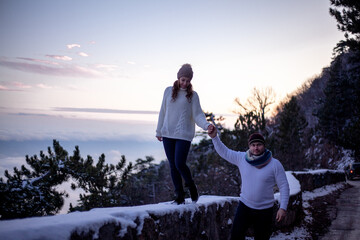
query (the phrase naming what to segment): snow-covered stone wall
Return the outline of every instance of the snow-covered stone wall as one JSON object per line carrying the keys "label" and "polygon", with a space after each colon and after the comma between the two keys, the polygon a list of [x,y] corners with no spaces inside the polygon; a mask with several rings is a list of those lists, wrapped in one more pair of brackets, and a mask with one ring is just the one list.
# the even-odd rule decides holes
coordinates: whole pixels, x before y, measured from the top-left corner
{"label": "snow-covered stone wall", "polygon": [[201,196],[199,200],[196,204],[191,203],[190,199],[186,199],[187,204],[181,205],[174,205],[170,202],[130,207],[100,208],[85,212],[75,212],[62,215],[11,220],[0,221],[0,239],[5,240],[26,240],[45,239],[49,240],[80,239],[154,239],[225,239],[229,234],[232,223],[232,219],[238,203],[238,197],[211,196]]}
{"label": "snow-covered stone wall", "polygon": [[340,170],[319,169],[321,170],[306,171],[302,171],[294,172],[293,173],[297,180],[298,179],[301,185],[301,191],[312,191],[317,188],[324,187],[322,186],[334,184],[340,182],[346,181],[344,171]]}
{"label": "snow-covered stone wall", "polygon": [[[0,221],[0,239],[4,240],[11,239],[25,240],[40,239],[123,239],[129,240],[138,239],[152,239],[156,240],[169,239],[175,240],[182,239],[227,239],[231,230],[232,222],[238,203],[239,197],[213,196],[201,196],[199,200],[196,204],[191,203],[189,198],[186,205],[174,205],[169,202],[140,206],[94,209],[87,212],[75,212],[68,214],[52,216]],[[302,180],[306,179],[304,176],[323,174],[318,172],[306,174],[303,172],[299,173],[287,172],[287,176],[290,186],[290,198],[287,216],[285,220],[274,225],[275,230],[280,229],[285,230],[290,229],[300,221],[302,221],[303,214],[302,205],[302,185],[294,176],[302,175]],[[273,197],[278,201],[280,196],[276,192]],[[274,215],[277,209],[275,205]],[[324,174],[329,174],[325,170]],[[330,176],[334,174],[330,172]]]}

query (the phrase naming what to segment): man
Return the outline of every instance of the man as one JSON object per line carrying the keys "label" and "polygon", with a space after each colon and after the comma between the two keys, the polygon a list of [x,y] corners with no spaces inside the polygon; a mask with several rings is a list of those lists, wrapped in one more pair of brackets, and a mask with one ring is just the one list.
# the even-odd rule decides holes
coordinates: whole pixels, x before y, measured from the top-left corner
{"label": "man", "polygon": [[286,215],[286,211],[289,199],[289,186],[283,166],[278,160],[272,157],[272,153],[265,148],[265,138],[259,133],[255,133],[249,136],[248,140],[249,150],[245,152],[234,151],[227,148],[221,141],[217,135],[217,130],[214,126],[207,132],[212,139],[215,149],[220,156],[229,162],[238,166],[241,176],[242,185],[241,189],[239,206],[235,215],[231,232],[231,239],[235,240],[244,239],[247,230],[250,224],[254,225],[255,240],[262,239],[269,239],[272,233],[272,219],[274,200],[273,186],[278,185],[280,192],[280,206],[276,216],[276,221],[281,221]]}

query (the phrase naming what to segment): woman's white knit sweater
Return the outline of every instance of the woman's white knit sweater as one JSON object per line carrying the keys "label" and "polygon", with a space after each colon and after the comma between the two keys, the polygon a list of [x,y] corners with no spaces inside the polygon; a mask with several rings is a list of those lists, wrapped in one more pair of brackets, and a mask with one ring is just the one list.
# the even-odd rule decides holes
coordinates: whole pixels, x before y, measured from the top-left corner
{"label": "woman's white knit sweater", "polygon": [[239,168],[242,183],[240,196],[240,200],[247,206],[254,209],[264,209],[272,207],[274,203],[274,194],[273,189],[276,184],[280,191],[280,208],[287,209],[289,198],[289,186],[283,166],[277,159],[273,158],[271,160],[267,165],[259,169],[247,162],[245,158],[246,152],[239,152],[228,149],[221,141],[217,135],[216,137],[212,139],[216,151],[222,158],[235,165]]}
{"label": "woman's white knit sweater", "polygon": [[201,108],[199,98],[196,92],[194,90],[192,98],[190,103],[186,97],[186,90],[180,89],[177,96],[176,100],[172,102],[172,87],[167,87],[165,90],[159,115],[157,128],[156,131],[156,137],[164,137],[192,141],[195,135],[195,124],[202,128],[202,129],[206,130],[210,124],[206,120],[205,115]]}

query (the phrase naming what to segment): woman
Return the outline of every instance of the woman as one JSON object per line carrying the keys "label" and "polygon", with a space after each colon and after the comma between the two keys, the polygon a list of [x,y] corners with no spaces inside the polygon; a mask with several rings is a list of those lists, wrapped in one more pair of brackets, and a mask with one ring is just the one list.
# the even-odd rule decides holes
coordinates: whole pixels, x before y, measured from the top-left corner
{"label": "woman", "polygon": [[164,149],[170,165],[171,175],[175,190],[176,197],[174,203],[179,204],[185,203],[185,194],[182,182],[183,177],[185,184],[189,189],[192,201],[196,202],[199,198],[196,186],[192,178],[190,170],[186,164],[187,157],[191,144],[191,142],[195,135],[195,123],[205,130],[212,131],[212,125],[206,121],[206,117],[201,108],[198,95],[192,88],[191,82],[193,75],[191,64],[183,64],[177,74],[177,78],[172,87],[167,87],[164,93],[156,131],[156,136],[159,141],[163,141]]}

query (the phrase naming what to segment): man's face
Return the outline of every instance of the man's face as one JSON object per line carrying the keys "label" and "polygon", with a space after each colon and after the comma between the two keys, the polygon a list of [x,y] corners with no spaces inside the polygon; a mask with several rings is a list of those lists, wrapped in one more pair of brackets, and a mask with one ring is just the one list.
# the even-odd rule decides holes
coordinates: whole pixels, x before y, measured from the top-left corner
{"label": "man's face", "polygon": [[259,142],[254,142],[250,144],[249,147],[251,154],[255,155],[256,156],[263,154],[265,150],[265,147],[263,143]]}

